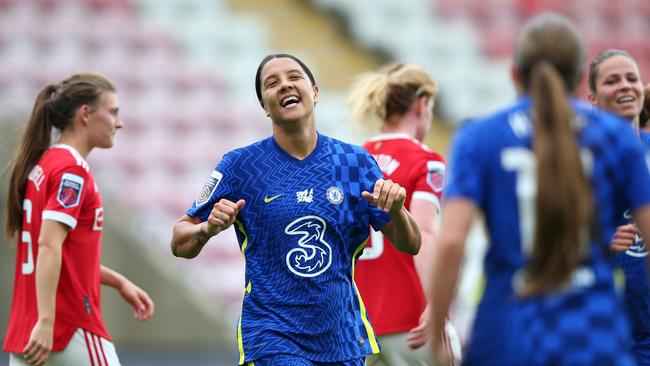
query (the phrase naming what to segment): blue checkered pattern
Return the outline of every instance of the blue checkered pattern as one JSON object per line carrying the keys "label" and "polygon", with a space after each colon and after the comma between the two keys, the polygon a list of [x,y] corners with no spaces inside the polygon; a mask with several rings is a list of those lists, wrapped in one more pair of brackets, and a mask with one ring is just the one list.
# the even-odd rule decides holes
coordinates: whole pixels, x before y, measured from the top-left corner
{"label": "blue checkered pattern", "polygon": [[[619,300],[613,286],[613,259],[608,256],[607,245],[624,210],[629,208],[633,210],[650,202],[650,178],[641,145],[628,123],[616,116],[596,110],[580,102],[571,101],[579,123],[584,124],[577,138],[581,150],[588,150],[593,158],[591,178],[600,235],[593,237],[591,254],[584,265],[592,270],[593,280],[577,297],[582,301],[571,301],[575,295],[553,304],[552,299],[538,299],[536,310],[552,308],[558,315],[542,312],[536,315],[535,324],[521,329],[517,311],[525,304],[518,301],[513,288],[513,275],[527,264],[522,251],[520,216],[516,191],[517,173],[503,166],[504,149],[513,149],[531,151],[533,127],[529,117],[530,103],[527,97],[522,97],[511,107],[485,119],[467,123],[455,136],[451,153],[446,200],[460,197],[472,200],[484,213],[490,241],[484,264],[486,284],[482,300],[478,308],[475,322],[465,359],[468,365],[509,365],[516,364],[511,355],[525,348],[520,342],[532,333],[543,334],[546,343],[542,349],[553,353],[536,355],[541,359],[561,354],[571,361],[574,354],[577,360],[596,359],[596,356],[585,356],[588,352],[608,360],[621,360],[610,364],[627,364],[627,348],[623,347],[629,334],[623,313],[617,306]],[[622,347],[618,348],[598,344],[604,339],[596,334],[609,331],[609,341]],[[578,332],[594,332],[580,341],[570,330],[575,321]],[[573,341],[584,344],[585,349],[578,354]],[[547,351],[529,351],[528,355]],[[609,322],[600,322],[609,317]]]}
{"label": "blue checkered pattern", "polygon": [[[350,145],[320,134],[315,150],[305,160],[297,160],[284,152],[272,137],[226,154],[215,169],[224,176],[207,203],[199,206],[193,205],[186,214],[205,220],[215,202],[222,198],[234,201],[244,199],[246,203],[236,220],[237,234],[246,262],[246,282],[239,337],[241,363],[275,354],[289,354],[320,362],[333,362],[362,357],[371,353],[374,334],[364,318],[352,278],[352,263],[356,252],[369,235],[369,226],[379,229],[389,220],[389,216],[368,203],[361,195],[362,190],[372,191],[375,181],[382,176],[374,159],[361,147]],[[327,196],[328,189],[342,193],[342,202]]]}
{"label": "blue checkered pattern", "polygon": [[631,355],[626,352],[631,346],[628,327],[624,317],[611,315],[621,313],[620,304],[612,295],[612,287],[590,288],[588,292],[578,291],[525,301],[520,305],[520,328],[518,333],[524,334],[516,350],[521,360],[515,364],[532,366],[539,365],[636,365]]}

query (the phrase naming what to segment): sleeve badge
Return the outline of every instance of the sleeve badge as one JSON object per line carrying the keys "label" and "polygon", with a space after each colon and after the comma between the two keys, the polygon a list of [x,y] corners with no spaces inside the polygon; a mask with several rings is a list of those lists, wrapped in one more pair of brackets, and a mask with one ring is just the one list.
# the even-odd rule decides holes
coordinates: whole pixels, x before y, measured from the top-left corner
{"label": "sleeve badge", "polygon": [[71,208],[76,206],[79,204],[83,188],[84,183],[84,179],[77,175],[69,173],[64,173],[61,179],[61,181],[57,195],[57,202],[64,208]]}
{"label": "sleeve badge", "polygon": [[204,185],[199,195],[195,201],[195,205],[198,207],[208,202],[210,198],[214,192],[221,181],[223,177],[222,173],[216,171],[213,171],[208,179]]}
{"label": "sleeve badge", "polygon": [[438,161],[427,161],[427,181],[428,185],[432,188],[434,192],[439,193],[443,191],[445,182],[445,166],[442,162]]}

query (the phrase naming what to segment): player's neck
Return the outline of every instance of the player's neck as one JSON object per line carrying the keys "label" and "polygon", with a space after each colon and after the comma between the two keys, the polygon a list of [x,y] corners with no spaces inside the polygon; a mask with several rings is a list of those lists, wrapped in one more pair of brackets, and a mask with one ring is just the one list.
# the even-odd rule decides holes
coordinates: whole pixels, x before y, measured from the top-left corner
{"label": "player's neck", "polygon": [[81,138],[72,134],[68,134],[64,133],[57,142],[57,144],[62,144],[72,146],[70,147],[74,148],[85,160],[91,149],[91,148],[88,144],[84,143]]}
{"label": "player's neck", "polygon": [[274,125],[273,134],[274,139],[280,148],[293,157],[300,160],[304,159],[311,154],[317,145],[318,135],[315,128],[301,128],[288,130]]}
{"label": "player's neck", "polygon": [[382,127],[381,132],[384,134],[405,134],[413,138],[415,137],[416,133],[416,128],[415,124],[407,123],[385,123]]}

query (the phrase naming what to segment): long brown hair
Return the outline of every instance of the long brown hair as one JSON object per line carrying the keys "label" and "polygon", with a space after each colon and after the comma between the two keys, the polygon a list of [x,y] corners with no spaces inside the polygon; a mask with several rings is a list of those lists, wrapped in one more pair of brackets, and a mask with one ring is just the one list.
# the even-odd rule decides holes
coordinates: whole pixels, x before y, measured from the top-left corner
{"label": "long brown hair", "polygon": [[435,97],[437,93],[437,86],[431,76],[424,70],[416,66],[402,63],[392,63],[378,70],[361,74],[352,87],[348,101],[349,117],[353,123],[360,127],[376,130],[391,116],[396,115],[401,117],[405,115],[411,106],[419,97],[426,96]]}
{"label": "long brown hair", "polygon": [[578,267],[588,247],[587,236],[592,220],[593,200],[589,181],[583,168],[576,140],[576,119],[568,100],[568,94],[574,91],[580,79],[584,57],[583,45],[573,25],[565,17],[555,14],[545,14],[535,18],[525,26],[517,44],[515,59],[524,90],[530,93],[534,126],[534,138],[533,147],[536,157],[537,182],[536,219],[532,254],[526,269],[526,285],[523,291],[523,296],[531,296],[560,289],[568,283],[574,270]]}
{"label": "long brown hair", "polygon": [[74,75],[55,85],[47,85],[40,92],[37,97],[30,117],[20,143],[14,153],[8,169],[11,173],[9,188],[7,196],[7,208],[6,233],[8,237],[12,237],[22,228],[22,203],[25,193],[27,177],[51,143],[52,128],[62,131],[72,127],[75,111],[82,105],[96,106],[99,102],[103,92],[115,92],[114,86],[106,79],[99,75],[87,73]]}

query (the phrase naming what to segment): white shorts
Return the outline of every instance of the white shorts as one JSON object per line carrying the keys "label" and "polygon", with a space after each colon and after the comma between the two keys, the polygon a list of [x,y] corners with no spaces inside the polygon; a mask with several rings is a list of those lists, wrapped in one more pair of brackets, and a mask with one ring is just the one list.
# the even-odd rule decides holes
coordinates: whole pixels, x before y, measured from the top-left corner
{"label": "white shorts", "polygon": [[[47,366],[121,366],[115,350],[114,344],[110,341],[85,330],[80,327],[74,334],[71,340],[63,351],[55,352],[51,352],[47,362],[44,364]],[[9,361],[9,366],[32,366],[24,360],[23,354],[11,353]]]}
{"label": "white shorts", "polygon": [[[434,365],[433,361],[431,357],[432,353],[430,342],[419,348],[414,350],[408,347],[407,340],[409,333],[399,333],[380,336],[378,338],[382,351],[378,354],[369,355],[366,359],[366,366],[430,366]],[[462,361],[461,352],[461,345],[455,329],[451,323],[447,321],[445,327],[445,333],[446,339],[444,340],[445,346],[449,347],[449,353],[453,356],[453,365],[460,365]]]}

